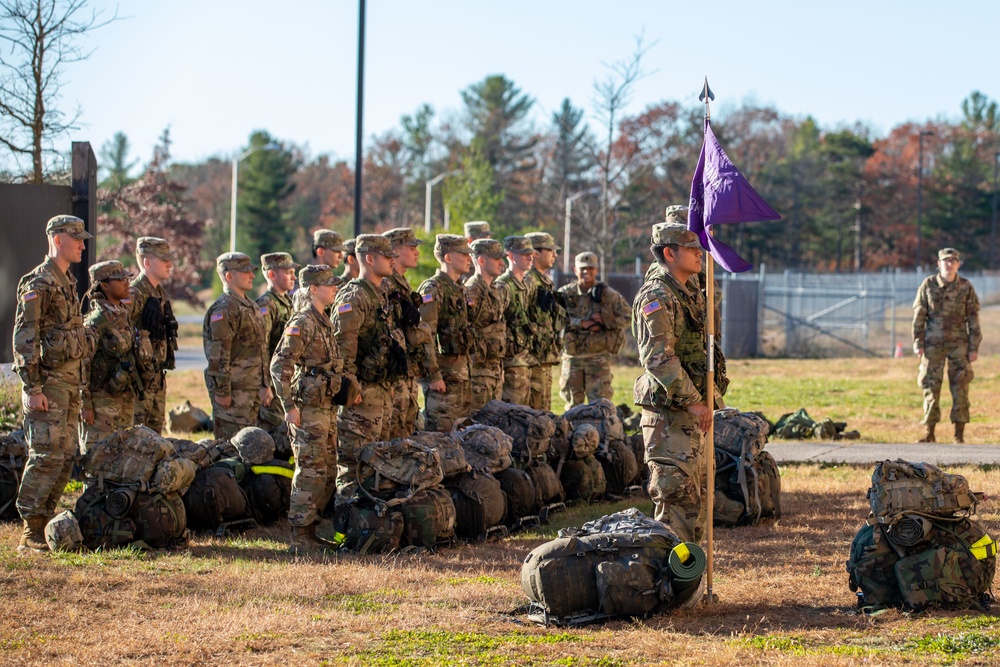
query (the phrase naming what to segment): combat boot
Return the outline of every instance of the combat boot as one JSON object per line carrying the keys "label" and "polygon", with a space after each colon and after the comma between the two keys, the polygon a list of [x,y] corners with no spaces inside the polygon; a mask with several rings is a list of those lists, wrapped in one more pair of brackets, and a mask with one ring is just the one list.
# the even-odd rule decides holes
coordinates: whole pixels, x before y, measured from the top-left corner
{"label": "combat boot", "polygon": [[311,524],[307,526],[291,526],[291,543],[289,547],[289,552],[296,555],[304,555],[321,553],[328,549],[332,549],[333,545],[324,541],[316,536],[316,524]]}
{"label": "combat boot", "polygon": [[925,435],[921,439],[917,440],[917,443],[936,443],[935,434],[935,424],[926,424],[925,427]]}
{"label": "combat boot", "polygon": [[41,516],[32,516],[24,520],[24,528],[19,542],[18,551],[24,553],[28,553],[32,552],[41,553],[48,552],[49,548],[45,540],[44,530],[48,522],[48,518]]}
{"label": "combat boot", "polygon": [[959,444],[964,444],[964,435],[965,423],[961,422],[955,422],[954,425],[954,443]]}

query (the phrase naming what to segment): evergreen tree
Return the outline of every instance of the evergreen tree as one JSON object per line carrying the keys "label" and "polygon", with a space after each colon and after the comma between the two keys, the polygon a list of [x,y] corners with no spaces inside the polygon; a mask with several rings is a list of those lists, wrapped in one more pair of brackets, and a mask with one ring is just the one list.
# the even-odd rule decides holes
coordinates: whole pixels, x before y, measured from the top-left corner
{"label": "evergreen tree", "polygon": [[298,167],[299,161],[291,150],[276,142],[267,131],[256,131],[250,136],[249,148],[256,150],[241,162],[238,172],[239,183],[237,225],[237,249],[247,254],[256,262],[263,253],[289,250],[294,240],[294,233],[282,205],[296,187],[291,178]]}

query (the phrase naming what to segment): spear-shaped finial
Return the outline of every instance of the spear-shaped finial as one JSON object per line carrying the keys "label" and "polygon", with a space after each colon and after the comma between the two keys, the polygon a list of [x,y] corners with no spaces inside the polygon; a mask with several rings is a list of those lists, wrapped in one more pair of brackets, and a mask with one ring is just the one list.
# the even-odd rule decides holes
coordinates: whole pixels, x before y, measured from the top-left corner
{"label": "spear-shaped finial", "polygon": [[710,106],[709,108],[710,101],[714,101],[715,96],[710,87],[706,75],[704,83],[703,90],[699,96],[699,100],[705,103],[705,118],[710,119]]}

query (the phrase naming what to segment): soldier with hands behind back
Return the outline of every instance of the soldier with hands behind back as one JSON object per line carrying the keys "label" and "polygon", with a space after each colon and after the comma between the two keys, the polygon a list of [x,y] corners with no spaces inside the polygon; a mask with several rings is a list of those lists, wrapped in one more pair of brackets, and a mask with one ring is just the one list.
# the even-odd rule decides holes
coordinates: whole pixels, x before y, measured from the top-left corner
{"label": "soldier with hands behind back", "polygon": [[504,317],[509,293],[494,281],[505,271],[505,253],[500,242],[493,239],[477,239],[470,244],[474,254],[475,274],[465,282],[469,324],[472,340],[470,355],[470,414],[477,411],[490,401],[502,399],[504,369],[503,364],[507,341],[506,321]]}
{"label": "soldier with hands behind back", "polygon": [[[265,331],[268,337],[267,350],[267,358],[269,363],[282,339],[286,324],[293,312],[293,305],[289,292],[295,287],[295,271],[300,268],[289,253],[278,252],[261,255],[261,265],[269,288],[256,301],[263,319]],[[269,405],[261,405],[258,417],[258,426],[269,432],[275,443],[275,448],[280,458],[284,458],[290,447],[289,438],[281,403],[273,399]]]}
{"label": "soldier with hands behind back", "polygon": [[532,367],[537,363],[532,353],[535,343],[537,328],[529,313],[535,297],[535,284],[528,275],[535,252],[530,240],[523,236],[505,237],[503,244],[508,258],[508,269],[496,280],[497,284],[507,290],[508,294],[505,316],[507,331],[507,342],[504,363],[504,382],[502,400],[511,403],[528,405]]}
{"label": "soldier with hands behind back", "polygon": [[526,234],[535,251],[530,277],[535,282],[535,297],[532,306],[533,320],[537,327],[534,353],[537,364],[532,368],[530,385],[529,408],[546,411],[550,410],[554,367],[560,362],[562,343],[561,337],[565,322],[566,312],[564,295],[556,290],[555,284],[548,274],[556,262],[560,248],[550,234],[539,232]]}

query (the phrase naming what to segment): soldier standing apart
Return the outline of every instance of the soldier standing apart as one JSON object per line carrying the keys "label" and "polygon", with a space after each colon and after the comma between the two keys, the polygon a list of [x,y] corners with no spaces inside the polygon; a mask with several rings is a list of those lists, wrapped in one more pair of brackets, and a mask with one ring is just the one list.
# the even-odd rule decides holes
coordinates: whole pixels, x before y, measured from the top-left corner
{"label": "soldier standing apart", "polygon": [[697,236],[681,223],[654,224],[651,251],[657,263],[647,276],[633,303],[632,324],[644,373],[637,378],[634,389],[635,404],[642,408],[641,424],[650,476],[648,491],[654,503],[654,517],[672,527],[681,540],[699,543],[705,534],[707,510],[702,501],[707,491],[703,432],[708,430],[714,412],[705,403],[707,357],[704,325],[705,303],[697,281],[703,253]]}
{"label": "soldier standing apart", "polygon": [[471,244],[475,260],[475,274],[465,282],[470,330],[472,337],[470,356],[470,414],[478,410],[491,400],[502,399],[503,379],[503,362],[506,350],[507,334],[504,314],[509,296],[507,290],[494,282],[505,270],[505,254],[501,242],[491,239],[478,239]]}
{"label": "soldier standing apart", "polygon": [[914,317],[912,327],[914,352],[921,360],[918,382],[923,391],[925,436],[917,442],[935,443],[935,426],[940,420],[940,395],[945,366],[947,362],[949,384],[953,401],[950,418],[954,426],[954,442],[963,444],[965,424],[970,421],[969,385],[974,376],[972,363],[976,361],[982,337],[979,320],[979,301],[972,284],[957,274],[961,261],[960,253],[953,248],[944,248],[938,252],[939,274],[925,278],[918,290],[914,304]]}
{"label": "soldier standing apart", "polygon": [[132,324],[139,330],[139,345],[144,347],[147,336],[151,347],[151,360],[140,367],[144,398],[135,402],[134,423],[144,425],[158,433],[162,433],[166,416],[166,394],[165,381],[166,371],[175,368],[174,354],[177,348],[177,322],[173,314],[171,302],[162,284],[169,279],[173,270],[174,259],[167,241],[156,237],[140,237],[137,242],[136,257],[140,273],[131,283]]}
{"label": "soldier standing apart", "polygon": [[246,254],[230,252],[220,255],[216,261],[216,267],[224,285],[224,292],[207,310],[203,325],[203,342],[208,365],[205,371],[206,386],[212,402],[215,438],[229,439],[243,428],[257,425],[260,404],[268,405],[273,398],[269,368],[270,360],[267,349],[268,335],[260,308],[246,294],[253,286],[255,267]]}
{"label": "soldier standing apart", "polygon": [[[313,265],[326,265],[335,270],[340,266],[345,254],[345,248],[343,236],[337,232],[327,229],[314,230],[312,248]],[[297,311],[309,309],[310,299],[306,290],[301,290],[293,295],[293,309]]]}
{"label": "soldier standing apart", "polygon": [[507,343],[504,361],[504,380],[502,401],[528,406],[530,389],[531,369],[536,363],[532,351],[536,334],[536,326],[529,316],[529,309],[534,301],[535,285],[528,275],[535,252],[530,240],[523,236],[512,236],[504,238],[504,247],[508,260],[508,269],[495,281],[508,292],[507,305],[505,316],[507,331]]}
{"label": "soldier standing apart", "polygon": [[415,293],[405,275],[407,271],[417,267],[420,255],[419,246],[425,242],[416,238],[411,228],[396,228],[383,233],[398,256],[393,261],[393,274],[384,281],[390,304],[394,310],[394,318],[405,337],[408,363],[408,374],[396,381],[393,388],[393,409],[390,420],[389,438],[405,437],[414,434],[419,410],[418,379],[429,373],[428,362],[433,359],[432,334],[427,324],[421,321],[419,306],[419,295]]}
{"label": "soldier standing apart", "polygon": [[458,279],[471,268],[471,251],[465,237],[449,234],[438,234],[435,241],[434,256],[439,262],[439,268],[432,277],[424,281],[419,288],[421,299],[420,315],[433,334],[435,359],[428,365],[431,371],[423,380],[425,403],[425,429],[431,431],[451,431],[455,421],[469,415],[470,393],[470,380],[469,355],[471,340],[465,288]]}
{"label": "soldier standing apart", "polygon": [[95,354],[87,362],[83,392],[83,420],[81,452],[85,454],[89,446],[108,436],[116,430],[133,426],[136,393],[142,391],[134,354],[135,330],[132,324],[129,280],[130,274],[119,261],[106,261],[91,266],[89,270],[91,283],[89,292],[90,308],[85,319],[85,326]]}
{"label": "soldier standing apart", "polygon": [[309,265],[300,271],[300,286],[310,296],[310,307],[293,315],[285,327],[281,343],[269,365],[274,386],[290,428],[295,464],[288,517],[292,534],[290,551],[299,552],[330,546],[316,537],[316,521],[336,491],[337,441],[337,418],[334,406],[360,402],[360,389],[353,376],[345,376],[333,327],[325,311],[335,301],[339,279],[328,266]]}
{"label": "soldier standing apart", "polygon": [[392,261],[397,255],[388,239],[380,235],[364,234],[356,238],[356,254],[360,269],[360,278],[351,281],[340,290],[334,305],[332,319],[344,365],[344,374],[356,377],[361,386],[362,400],[359,404],[343,406],[340,410],[339,436],[340,440],[337,467],[337,494],[339,502],[350,502],[357,488],[356,471],[359,456],[363,448],[371,442],[388,440],[392,399],[392,387],[395,381],[407,375],[405,342],[396,326],[383,282],[392,274]]}
{"label": "soldier standing apart", "polygon": [[567,316],[564,332],[560,392],[568,410],[575,406],[613,396],[611,364],[612,359],[621,349],[625,340],[625,330],[630,325],[631,307],[620,293],[597,280],[598,258],[593,252],[582,252],[575,257],[574,263],[577,280],[566,285],[559,290],[566,298]]}
{"label": "soldier standing apart", "polygon": [[352,238],[344,241],[344,270],[340,277],[345,283],[359,277],[359,271],[358,262],[355,253],[355,246],[356,240]]}
{"label": "soldier standing apart", "polygon": [[17,496],[17,509],[25,524],[17,550],[48,551],[44,533],[45,526],[52,516],[69,478],[77,452],[77,438],[81,408],[80,390],[83,383],[84,358],[92,352],[84,327],[75,279],[69,271],[70,265],[81,261],[86,239],[94,238],[85,231],[83,219],[63,215],[51,218],[47,223],[48,251],[45,261],[21,279],[17,288],[18,297],[13,338],[14,360],[13,369],[21,379],[25,434],[28,446],[28,457]]}
{"label": "soldier standing apart", "polygon": [[[470,247],[474,241],[482,239],[491,239],[492,235],[489,223],[485,221],[472,221],[464,224],[464,231],[466,239]],[[461,277],[460,281],[463,285],[475,274],[475,262],[473,262],[473,266],[468,273]]]}
{"label": "soldier standing apart", "polygon": [[[282,339],[286,324],[292,313],[292,302],[289,292],[295,285],[295,271],[300,268],[289,253],[278,252],[261,255],[261,266],[265,274],[268,288],[256,301],[263,318],[265,332],[267,332],[267,358],[269,363]],[[290,451],[290,441],[281,402],[272,400],[270,405],[261,405],[258,416],[258,426],[269,432],[275,443],[276,457],[285,459]]]}
{"label": "soldier standing apart", "polygon": [[554,367],[560,362],[562,344],[561,337],[565,323],[566,311],[563,296],[557,292],[554,281],[547,274],[555,264],[560,248],[549,233],[535,232],[526,235],[536,252],[530,275],[536,286],[533,320],[537,327],[535,359],[537,363],[531,371],[529,407],[539,410],[550,411]]}

